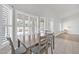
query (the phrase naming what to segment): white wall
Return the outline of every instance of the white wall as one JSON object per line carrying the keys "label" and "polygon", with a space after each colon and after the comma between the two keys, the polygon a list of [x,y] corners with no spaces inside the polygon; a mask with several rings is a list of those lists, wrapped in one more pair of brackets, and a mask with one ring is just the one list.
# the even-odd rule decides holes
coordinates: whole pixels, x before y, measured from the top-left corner
{"label": "white wall", "polygon": [[67,29],[69,33],[74,34],[79,34],[79,18],[78,14],[75,15],[65,19],[65,21],[63,23],[63,29]]}
{"label": "white wall", "polygon": [[64,23],[67,23],[65,22],[61,22],[61,20],[59,19],[52,19],[50,22],[50,26],[51,32],[58,33],[64,31],[64,25],[68,25]]}
{"label": "white wall", "polygon": [[49,28],[52,33],[54,31],[53,26],[54,22],[52,18],[49,23],[50,27],[49,25]]}
{"label": "white wall", "polygon": [[61,24],[59,19],[55,19],[54,22],[53,26],[54,30],[55,34],[56,33],[60,32],[60,24]]}
{"label": "white wall", "polygon": [[59,19],[51,19],[50,22],[50,31],[56,33],[60,33],[58,32],[62,31],[62,26],[59,25],[61,24],[62,25]]}

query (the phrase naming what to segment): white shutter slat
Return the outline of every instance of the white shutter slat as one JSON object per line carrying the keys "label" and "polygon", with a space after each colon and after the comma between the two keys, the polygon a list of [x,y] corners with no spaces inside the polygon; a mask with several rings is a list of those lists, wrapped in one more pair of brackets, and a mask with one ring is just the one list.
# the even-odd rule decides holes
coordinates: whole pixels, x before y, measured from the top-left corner
{"label": "white shutter slat", "polygon": [[2,44],[2,43],[5,39],[5,25],[7,24],[8,16],[8,10],[4,5],[0,5],[0,44]]}

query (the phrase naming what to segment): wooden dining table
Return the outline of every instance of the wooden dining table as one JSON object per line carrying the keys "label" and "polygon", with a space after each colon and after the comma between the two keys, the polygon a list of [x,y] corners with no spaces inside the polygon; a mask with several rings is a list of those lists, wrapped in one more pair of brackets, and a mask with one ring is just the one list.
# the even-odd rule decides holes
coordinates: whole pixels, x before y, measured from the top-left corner
{"label": "wooden dining table", "polygon": [[[49,33],[49,34],[41,36],[36,38],[34,42],[34,39],[31,39],[29,38],[27,42],[25,42],[25,46],[30,49],[38,45],[39,45],[39,40],[47,37],[47,35],[52,35],[52,33]],[[20,43],[18,42],[19,43],[18,46],[20,46]],[[29,44],[27,44],[28,41]],[[31,40],[31,42],[29,41]]]}

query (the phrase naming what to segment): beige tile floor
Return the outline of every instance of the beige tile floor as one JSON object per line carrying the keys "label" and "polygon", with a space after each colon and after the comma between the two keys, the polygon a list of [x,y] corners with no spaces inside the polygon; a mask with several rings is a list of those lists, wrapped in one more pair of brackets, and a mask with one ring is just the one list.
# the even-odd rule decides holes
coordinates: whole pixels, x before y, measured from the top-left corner
{"label": "beige tile floor", "polygon": [[[54,49],[54,54],[78,54],[79,53],[79,35],[63,34],[56,37],[55,39],[55,49]],[[9,51],[10,51],[10,47],[9,46],[5,47],[5,48],[0,50],[0,54],[7,54],[7,53],[10,53]],[[51,49],[50,49],[50,46],[48,50],[49,54],[51,53]],[[27,40],[26,40],[27,41]],[[28,42],[27,42],[28,43]]]}
{"label": "beige tile floor", "polygon": [[78,54],[79,52],[79,35],[66,34],[63,34],[59,36],[55,39],[55,48],[54,53],[57,54]]}

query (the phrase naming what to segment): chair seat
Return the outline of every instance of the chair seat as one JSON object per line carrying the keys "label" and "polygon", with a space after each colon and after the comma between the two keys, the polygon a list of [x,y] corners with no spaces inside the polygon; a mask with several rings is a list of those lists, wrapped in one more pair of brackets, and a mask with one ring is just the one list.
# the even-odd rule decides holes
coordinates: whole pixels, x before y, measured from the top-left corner
{"label": "chair seat", "polygon": [[39,54],[39,46],[36,46],[32,48],[31,49],[34,55],[35,54]]}
{"label": "chair seat", "polygon": [[52,46],[51,43],[48,43],[48,47]]}
{"label": "chair seat", "polygon": [[31,49],[33,53],[33,54],[37,54],[41,53],[41,51],[42,51],[42,53],[46,50],[43,48],[43,50],[42,48],[41,46],[40,48],[41,49],[42,49],[42,50],[41,50],[39,50],[39,48],[39,46],[36,46],[32,48]]}
{"label": "chair seat", "polygon": [[22,54],[26,53],[26,48],[22,46],[20,47],[15,50],[15,54]]}

